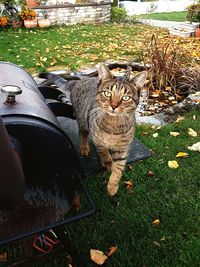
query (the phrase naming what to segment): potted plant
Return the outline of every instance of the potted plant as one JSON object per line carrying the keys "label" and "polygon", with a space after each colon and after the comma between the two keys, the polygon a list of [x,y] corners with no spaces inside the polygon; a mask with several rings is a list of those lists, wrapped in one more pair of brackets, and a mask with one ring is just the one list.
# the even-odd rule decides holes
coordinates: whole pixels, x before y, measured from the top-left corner
{"label": "potted plant", "polygon": [[0,16],[0,27],[5,28],[8,24],[8,20],[6,16]]}
{"label": "potted plant", "polygon": [[49,18],[48,20],[48,15],[46,14],[44,14],[44,18],[42,18],[38,19],[38,26],[41,28],[46,28],[50,26],[51,24],[51,22]]}
{"label": "potted plant", "polygon": [[12,28],[19,28],[23,26],[23,21],[19,15],[19,13],[18,13],[14,15],[12,15],[9,19],[9,24],[10,24]]}
{"label": "potted plant", "polygon": [[22,9],[23,10],[19,12],[19,16],[20,16],[24,23],[25,28],[33,28],[37,27],[36,13],[35,11],[31,9],[26,6]]}
{"label": "potted plant", "polygon": [[185,25],[185,27],[189,28],[195,32],[195,30],[198,25],[199,20],[200,18],[199,19],[200,5],[200,1],[197,2],[199,3],[193,3],[193,4],[188,6],[187,9],[187,18],[189,22],[189,23],[185,24],[187,23],[183,24]]}
{"label": "potted plant", "polygon": [[200,2],[198,8],[196,11],[195,18],[196,22],[198,22],[198,26],[196,27],[195,34],[196,37],[200,37]]}

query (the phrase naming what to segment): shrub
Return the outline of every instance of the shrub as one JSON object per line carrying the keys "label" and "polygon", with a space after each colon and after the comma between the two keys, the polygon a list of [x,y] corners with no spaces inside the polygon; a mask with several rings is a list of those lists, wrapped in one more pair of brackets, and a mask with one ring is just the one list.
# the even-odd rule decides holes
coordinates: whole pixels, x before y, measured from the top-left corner
{"label": "shrub", "polygon": [[199,3],[193,4],[188,6],[187,9],[187,18],[191,23],[194,22],[200,22],[200,1]]}
{"label": "shrub", "polygon": [[116,7],[112,7],[111,10],[111,18],[112,22],[125,22],[126,18],[127,18],[127,13],[125,8]]}

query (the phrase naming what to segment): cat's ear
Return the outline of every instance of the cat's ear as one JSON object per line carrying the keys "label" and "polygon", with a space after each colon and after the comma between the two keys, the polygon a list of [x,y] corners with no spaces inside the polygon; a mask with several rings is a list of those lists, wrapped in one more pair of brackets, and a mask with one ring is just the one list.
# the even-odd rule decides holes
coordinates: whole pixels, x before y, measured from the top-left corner
{"label": "cat's ear", "polygon": [[141,88],[143,87],[146,81],[147,77],[147,71],[143,71],[141,72],[132,78],[131,81],[132,82],[137,86],[135,87]]}
{"label": "cat's ear", "polygon": [[99,67],[98,72],[98,77],[100,82],[102,82],[104,80],[110,79],[114,77],[108,68],[105,64],[101,64]]}

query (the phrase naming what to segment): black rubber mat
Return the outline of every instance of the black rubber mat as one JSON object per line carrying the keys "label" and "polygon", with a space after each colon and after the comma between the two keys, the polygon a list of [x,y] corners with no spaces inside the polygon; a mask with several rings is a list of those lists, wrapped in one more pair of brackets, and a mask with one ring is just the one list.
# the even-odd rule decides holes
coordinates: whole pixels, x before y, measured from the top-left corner
{"label": "black rubber mat", "polygon": [[[80,156],[80,159],[83,171],[86,176],[94,174],[103,170],[105,170],[104,169],[101,164],[99,156],[95,147],[91,141],[90,139],[90,155],[87,157],[82,157]],[[58,119],[63,129],[73,144],[78,154],[80,155],[79,151],[79,139],[78,126],[76,120],[74,120],[64,117],[58,117]],[[139,140],[135,138],[132,143],[130,148],[129,155],[127,163],[132,163],[141,160],[145,159],[151,156],[150,152]]]}

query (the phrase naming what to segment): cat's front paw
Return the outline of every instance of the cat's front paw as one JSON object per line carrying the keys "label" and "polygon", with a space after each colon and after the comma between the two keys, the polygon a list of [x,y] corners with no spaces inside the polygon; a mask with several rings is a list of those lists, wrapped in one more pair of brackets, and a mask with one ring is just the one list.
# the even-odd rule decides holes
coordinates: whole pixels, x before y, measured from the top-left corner
{"label": "cat's front paw", "polygon": [[81,156],[86,157],[89,155],[90,151],[89,145],[84,145],[86,146],[81,146],[80,148],[80,152]]}
{"label": "cat's front paw", "polygon": [[112,183],[108,183],[107,188],[108,193],[110,196],[114,196],[117,192],[119,188],[119,185],[114,184]]}

